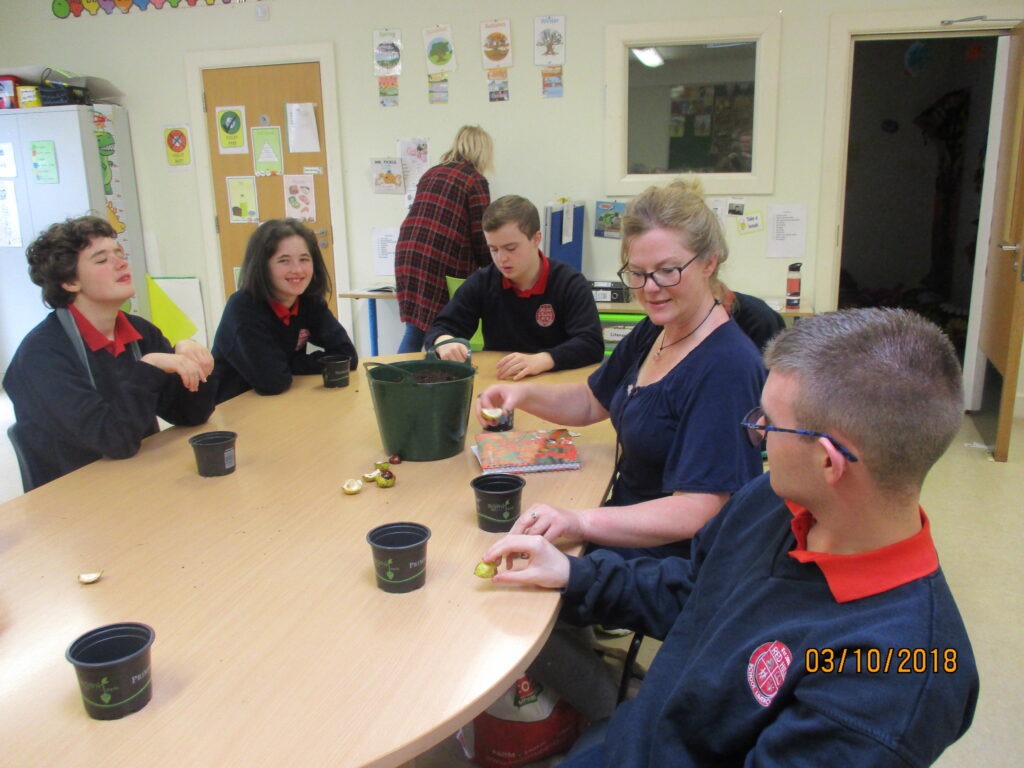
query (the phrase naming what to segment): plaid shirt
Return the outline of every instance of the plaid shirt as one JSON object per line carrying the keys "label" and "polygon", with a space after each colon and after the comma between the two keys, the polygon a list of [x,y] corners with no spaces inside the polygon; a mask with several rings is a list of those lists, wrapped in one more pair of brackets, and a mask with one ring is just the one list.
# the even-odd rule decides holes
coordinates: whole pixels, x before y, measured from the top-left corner
{"label": "plaid shirt", "polygon": [[478,267],[491,263],[491,259],[481,226],[482,215],[490,202],[489,183],[471,164],[458,162],[431,167],[419,180],[414,201],[402,225],[396,250],[395,273],[401,320],[426,331],[449,299],[445,276],[465,278]]}

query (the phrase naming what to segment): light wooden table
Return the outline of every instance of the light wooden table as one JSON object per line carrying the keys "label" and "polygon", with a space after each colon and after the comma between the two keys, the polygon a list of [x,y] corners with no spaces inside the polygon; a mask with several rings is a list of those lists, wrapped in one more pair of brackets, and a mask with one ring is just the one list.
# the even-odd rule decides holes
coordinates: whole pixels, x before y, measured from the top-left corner
{"label": "light wooden table", "polygon": [[[559,596],[549,591],[501,588],[472,575],[482,552],[497,536],[477,529],[470,480],[479,469],[467,446],[479,428],[471,415],[466,451],[445,461],[399,464],[395,488],[368,487],[353,497],[340,493],[341,482],[371,469],[382,452],[365,371],[360,368],[347,389],[324,390],[318,377],[300,377],[287,394],[263,398],[250,392],[222,405],[204,428],[167,430],[144,441],[140,454],[126,461],[102,460],[0,506],[0,759],[4,766],[394,766],[412,759],[481,712],[520,675],[539,650],[555,619]],[[76,636],[98,625],[137,620],[154,626],[153,699],[144,710],[117,721],[99,722],[86,717],[65,649]],[[430,526],[426,587],[408,594],[387,594],[376,588],[366,532],[377,524],[404,519]],[[528,474],[523,504],[541,500],[569,506],[595,505],[611,472],[614,442],[608,422],[579,430],[582,471]],[[238,470],[221,478],[199,478],[186,437],[215,427],[238,431]],[[492,379],[497,353],[476,353],[477,393]],[[88,587],[77,584],[78,574],[103,569],[103,580]],[[545,375],[551,381],[580,380],[590,369]],[[518,429],[544,426],[525,413],[515,414]]]}

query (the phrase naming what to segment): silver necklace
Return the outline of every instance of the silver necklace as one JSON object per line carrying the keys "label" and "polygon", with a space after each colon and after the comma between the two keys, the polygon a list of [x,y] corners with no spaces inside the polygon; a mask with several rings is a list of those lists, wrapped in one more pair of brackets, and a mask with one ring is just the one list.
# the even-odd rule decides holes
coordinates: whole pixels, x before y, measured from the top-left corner
{"label": "silver necklace", "polygon": [[668,344],[664,344],[664,331],[661,344],[653,356],[656,361],[660,360],[663,351],[668,348],[685,341],[699,330],[708,319],[714,310],[721,302],[716,299],[713,303],[711,308],[698,325],[689,332],[680,338]]}

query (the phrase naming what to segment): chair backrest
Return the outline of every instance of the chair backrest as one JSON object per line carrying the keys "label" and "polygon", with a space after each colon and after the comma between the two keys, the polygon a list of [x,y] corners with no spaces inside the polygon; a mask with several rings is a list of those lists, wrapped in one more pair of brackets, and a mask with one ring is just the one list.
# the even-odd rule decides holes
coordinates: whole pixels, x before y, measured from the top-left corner
{"label": "chair backrest", "polygon": [[35,488],[36,484],[32,476],[31,468],[28,462],[19,438],[17,430],[17,424],[15,423],[9,426],[7,430],[7,435],[16,457],[19,467],[22,485],[24,492],[28,492]]}
{"label": "chair backrest", "polygon": [[[471,351],[482,351],[484,344],[481,324],[479,322],[476,330],[470,339],[470,347]],[[446,276],[446,283],[450,299],[465,281],[465,278],[458,278],[450,276]]]}

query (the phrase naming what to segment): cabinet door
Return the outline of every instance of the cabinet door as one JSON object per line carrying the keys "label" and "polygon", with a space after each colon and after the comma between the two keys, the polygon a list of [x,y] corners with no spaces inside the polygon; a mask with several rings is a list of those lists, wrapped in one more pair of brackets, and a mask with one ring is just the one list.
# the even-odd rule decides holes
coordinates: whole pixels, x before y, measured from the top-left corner
{"label": "cabinet door", "polygon": [[0,289],[0,371],[5,371],[21,340],[49,311],[42,302],[41,291],[28,277],[25,250],[38,234],[57,221],[90,213],[105,216],[105,200],[97,146],[90,107],[67,106],[0,111],[0,143],[4,148],[4,170],[0,177]]}

